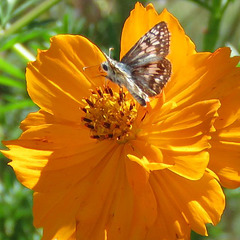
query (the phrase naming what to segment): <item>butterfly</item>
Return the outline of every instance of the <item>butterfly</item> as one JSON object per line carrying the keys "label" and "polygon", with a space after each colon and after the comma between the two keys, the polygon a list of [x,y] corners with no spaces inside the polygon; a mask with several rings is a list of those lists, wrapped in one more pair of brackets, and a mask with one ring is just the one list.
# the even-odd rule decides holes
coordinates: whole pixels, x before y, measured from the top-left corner
{"label": "butterfly", "polygon": [[101,68],[106,72],[106,78],[119,85],[120,87],[125,86],[133,97],[138,101],[141,106],[146,106],[146,102],[149,102],[149,98],[157,95],[161,93],[161,91],[168,81],[171,75],[171,62],[165,57],[169,54],[170,34],[166,22],[162,21],[153,26],[147,33],[140,38],[137,42],[126,54],[121,60],[120,62],[114,60],[105,54],[106,61],[101,64]]}

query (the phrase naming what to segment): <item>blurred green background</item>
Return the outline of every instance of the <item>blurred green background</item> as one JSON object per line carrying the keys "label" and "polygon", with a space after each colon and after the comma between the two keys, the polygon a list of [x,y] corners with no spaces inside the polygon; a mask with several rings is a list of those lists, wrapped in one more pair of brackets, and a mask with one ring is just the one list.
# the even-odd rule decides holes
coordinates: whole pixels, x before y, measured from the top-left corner
{"label": "blurred green background", "polygon": [[[47,49],[49,45],[49,38],[57,34],[67,33],[84,35],[99,46],[103,50],[107,52],[110,47],[114,47],[114,57],[118,60],[121,30],[124,22],[133,8],[136,1],[128,0],[64,0],[0,0],[0,140],[17,139],[21,133],[18,126],[28,113],[38,110],[27,95],[25,80],[25,68],[28,61],[34,60],[38,49]],[[179,19],[186,32],[195,43],[198,51],[212,51],[222,46],[231,46],[233,55],[239,55],[240,47],[240,0],[160,0],[152,2],[159,13],[165,7]],[[41,230],[34,228],[32,224],[32,192],[24,187],[17,181],[11,168],[7,164],[8,160],[0,154],[0,240],[37,240],[41,238]],[[211,240],[240,240],[240,189],[226,190],[227,200],[227,206],[221,221],[216,227],[209,226],[209,237],[204,237],[192,233],[192,240],[204,239]],[[151,1],[140,1],[145,5]]]}

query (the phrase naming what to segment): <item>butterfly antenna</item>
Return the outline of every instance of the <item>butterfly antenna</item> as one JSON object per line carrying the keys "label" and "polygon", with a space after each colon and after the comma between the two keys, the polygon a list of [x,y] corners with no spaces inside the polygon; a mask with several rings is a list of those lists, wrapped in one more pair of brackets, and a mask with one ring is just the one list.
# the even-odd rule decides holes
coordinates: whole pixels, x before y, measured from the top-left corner
{"label": "butterfly antenna", "polygon": [[115,50],[113,49],[115,48],[109,48],[109,54],[108,54],[110,58],[111,54],[111,51]]}

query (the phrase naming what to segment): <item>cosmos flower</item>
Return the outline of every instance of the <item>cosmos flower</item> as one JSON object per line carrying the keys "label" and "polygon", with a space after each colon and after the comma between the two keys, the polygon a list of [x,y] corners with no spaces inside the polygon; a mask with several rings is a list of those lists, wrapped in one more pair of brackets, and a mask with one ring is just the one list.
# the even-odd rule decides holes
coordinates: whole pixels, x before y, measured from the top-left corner
{"label": "cosmos flower", "polygon": [[178,21],[166,9],[158,15],[151,3],[145,8],[138,2],[123,26],[120,60],[138,40],[143,35],[158,22],[165,21],[171,34],[170,52],[167,58],[172,63],[172,77],[160,95],[154,98],[144,107],[140,106],[125,89],[121,89],[115,84],[100,76],[98,68],[89,68],[84,71],[84,67],[100,65],[106,60],[103,54],[92,42],[82,36],[60,35],[51,38],[50,50],[38,52],[37,61],[29,63],[26,74],[28,94],[40,108],[39,112],[29,114],[21,124],[22,134],[18,140],[7,141],[3,142],[10,150],[2,152],[13,161],[9,163],[13,168],[19,181],[27,187],[34,190],[34,226],[43,228],[43,240],[56,239],[61,240],[72,239],[119,240],[190,239],[191,230],[207,236],[206,223],[218,224],[225,205],[225,199],[220,184],[232,188],[240,185],[238,160],[239,148],[240,107],[236,100],[240,93],[240,71],[236,68],[239,58],[230,58],[230,50],[226,48],[218,49],[215,53],[196,52],[194,44],[185,34]]}

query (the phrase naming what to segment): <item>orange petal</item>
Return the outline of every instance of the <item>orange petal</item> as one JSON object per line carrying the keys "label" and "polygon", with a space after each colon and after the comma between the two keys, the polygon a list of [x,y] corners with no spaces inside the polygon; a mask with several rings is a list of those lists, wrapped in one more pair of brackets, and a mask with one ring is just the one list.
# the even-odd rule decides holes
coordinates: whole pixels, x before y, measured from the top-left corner
{"label": "orange petal", "polygon": [[7,151],[1,151],[6,157],[12,160],[13,161],[8,164],[12,166],[14,170],[18,180],[25,186],[31,189],[36,185],[38,181],[41,174],[41,170],[45,167],[48,161],[49,156],[51,156],[52,152],[51,150],[35,150],[27,148],[26,147],[24,143],[21,141],[17,140],[15,141],[4,141],[3,144],[4,144],[11,150]]}
{"label": "orange petal", "polygon": [[[236,188],[240,186],[240,165],[239,161],[240,151],[240,145],[239,141],[240,137],[238,137],[238,143],[231,142],[227,141],[220,141],[216,138],[214,137],[212,142],[211,143],[212,147],[210,150],[210,161],[208,167],[215,172],[218,176],[222,185],[227,188]],[[240,128],[238,128],[238,135],[240,131]]]}
{"label": "orange petal", "polygon": [[[209,132],[213,131],[212,126],[217,115],[216,113],[221,104],[216,100],[210,100],[208,101],[198,102],[180,111],[175,111],[167,106],[168,109],[170,109],[170,113],[166,114],[165,110],[165,118],[159,114],[159,116],[162,120],[152,125],[148,123],[139,133],[139,137],[143,139],[152,145],[160,149],[163,155],[163,159],[167,158],[169,163],[175,163],[169,168],[174,172],[189,179],[197,179],[201,178],[207,166],[209,158],[208,154],[206,151],[210,146],[208,142],[210,138],[209,136]],[[156,111],[161,112],[158,108]]]}
{"label": "orange petal", "polygon": [[216,120],[214,124],[214,125],[217,130],[219,129],[221,132],[221,129],[233,126],[235,126],[238,121],[240,118],[240,100],[239,102],[240,96],[240,87],[236,88],[234,88],[230,91],[225,96],[221,98],[221,106],[218,112],[219,113],[219,117]]}
{"label": "orange petal", "polygon": [[230,58],[230,48],[223,48],[218,50],[211,54],[209,53],[197,53],[188,57],[186,63],[181,67],[181,71],[176,72],[172,75],[171,79],[165,88],[165,95],[166,101],[175,101],[179,107],[187,106],[198,101],[215,98],[220,99],[225,95],[229,94],[232,90],[239,86],[239,82],[240,68],[235,68],[240,58]]}
{"label": "orange petal", "polygon": [[148,235],[146,239],[158,239],[160,235],[162,239],[184,239],[189,239],[190,233],[190,229],[192,229],[198,233],[203,235],[207,235],[207,231],[205,225],[207,223],[217,224],[224,209],[225,203],[224,195],[220,186],[216,180],[209,174],[205,173],[202,178],[196,181],[191,181],[181,177],[167,170],[161,170],[152,173],[149,180],[156,197],[158,205],[158,216],[155,224],[151,227]]}
{"label": "orange petal", "polygon": [[53,115],[50,114],[44,111],[40,110],[37,112],[29,113],[27,117],[21,122],[20,128],[24,131],[34,126],[44,125],[44,124],[48,123],[52,123],[56,122],[56,120]]}
{"label": "orange petal", "polygon": [[44,111],[40,109],[38,112],[29,113],[27,117],[21,122],[20,128],[24,131],[25,131],[31,128],[32,127],[36,127],[42,125],[51,124],[70,125],[74,127],[80,127],[82,117],[86,115],[85,114],[80,108],[76,114],[76,117],[78,114],[78,121],[76,122],[71,121],[71,119],[65,119],[57,118],[53,115],[49,114],[49,113]]}
{"label": "orange petal", "polygon": [[107,229],[108,231],[108,239],[120,240],[125,239],[133,239],[144,240],[147,232],[149,228],[153,223],[156,217],[157,211],[156,212],[157,207],[156,202],[153,191],[150,186],[148,182],[148,174],[144,168],[135,162],[131,161],[126,158],[125,162],[128,182],[123,183],[125,178],[120,178],[122,183],[125,185],[122,184],[118,191],[116,191],[112,209],[113,213],[111,216],[109,224]]}
{"label": "orange petal", "polygon": [[[106,156],[108,152],[104,151],[104,145],[110,152],[112,147],[115,143],[112,141],[110,145],[106,141],[96,145],[96,140],[90,138],[88,129],[80,128],[75,128],[67,126],[54,124],[56,125],[44,125],[32,128],[24,132],[19,140],[3,142],[11,150],[2,153],[13,161],[9,163],[14,169],[18,178],[24,185],[37,191],[47,192],[60,190],[66,188],[71,184],[83,177]],[[63,175],[69,176],[60,184]]]}
{"label": "orange petal", "polygon": [[[35,192],[33,196],[34,196],[33,208],[34,220],[34,224],[36,227],[40,227],[43,225],[38,223],[40,216],[44,219],[44,224],[43,235],[42,240],[56,239],[61,240],[76,240],[71,236],[74,236],[76,232],[76,223],[75,216],[77,209],[78,211],[78,206],[75,199],[73,193],[69,191],[67,195],[62,197],[62,192],[55,192],[50,194],[42,193]],[[44,207],[48,207],[48,211],[45,210]],[[71,208],[67,207],[67,206],[71,205]],[[53,213],[53,215],[50,214]]]}
{"label": "orange petal", "polygon": [[[95,157],[90,157],[86,163],[92,165],[90,172],[88,172],[86,166],[82,165],[75,165],[75,170],[68,171],[69,167],[61,169],[48,169],[42,172],[37,189],[42,191],[34,196],[34,222],[35,226],[44,228],[44,238],[49,239],[57,238],[60,240],[66,239],[65,236],[70,236],[75,232],[76,239],[104,239],[104,230],[109,217],[111,216],[110,211],[112,200],[119,185],[120,179],[123,175],[122,172],[124,169],[121,161],[119,161],[121,152],[121,147],[116,147],[113,151],[109,151],[103,159],[96,150],[91,150],[92,153],[95,153]],[[100,160],[102,164],[93,165],[92,163]],[[107,149],[104,147],[98,144],[100,149]],[[66,163],[72,159],[64,158]],[[56,186],[57,188],[49,188],[49,185]],[[52,182],[56,176],[57,178],[55,183]],[[51,180],[48,175],[53,177]],[[84,176],[81,172],[85,172]],[[45,187],[40,189],[40,186]]]}
{"label": "orange petal", "polygon": [[174,162],[167,158],[165,159],[162,154],[161,150],[153,145],[148,144],[146,141],[134,140],[132,140],[129,144],[125,146],[125,149],[127,157],[132,161],[136,162],[137,163],[144,168],[146,172],[152,171],[154,170],[158,170],[170,167]]}
{"label": "orange petal", "polygon": [[211,146],[210,153],[210,161],[208,167],[216,173],[220,179],[221,184],[225,187],[230,188],[236,188],[240,186],[240,162],[239,158],[240,154],[240,103],[240,88],[234,88],[229,94],[222,98],[222,103],[221,107],[219,111],[219,116],[215,123],[216,128],[216,132],[212,134]]}
{"label": "orange petal", "polygon": [[[51,46],[49,50],[39,52],[36,62],[29,62],[26,73],[28,92],[33,101],[41,108],[47,112],[54,115],[59,118],[77,121],[78,117],[79,108],[82,104],[81,99],[89,95],[89,88],[104,84],[104,77],[98,77],[92,78],[95,76],[88,77],[87,73],[92,70],[83,71],[83,67],[94,66],[104,61],[104,57],[100,50],[97,47],[84,37],[71,35],[59,35],[51,38]],[[98,71],[90,74],[100,75]]]}
{"label": "orange petal", "polygon": [[[191,100],[196,96],[198,98],[199,89],[203,88],[205,89],[209,87],[209,83],[205,78],[205,82],[201,81],[203,76],[205,76],[207,69],[206,62],[210,54],[208,53],[197,53],[187,57],[182,63],[181,68],[173,73],[169,81],[164,88],[165,98],[165,102],[172,101],[176,102],[178,106],[182,107],[182,103],[185,106],[189,105],[196,101]],[[178,58],[177,55],[174,57]],[[200,99],[196,100],[199,101]]]}

